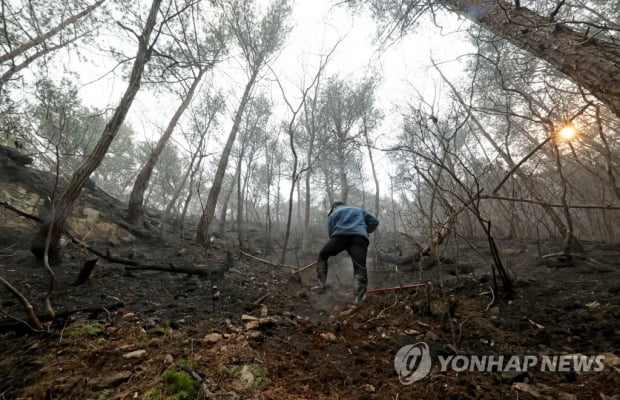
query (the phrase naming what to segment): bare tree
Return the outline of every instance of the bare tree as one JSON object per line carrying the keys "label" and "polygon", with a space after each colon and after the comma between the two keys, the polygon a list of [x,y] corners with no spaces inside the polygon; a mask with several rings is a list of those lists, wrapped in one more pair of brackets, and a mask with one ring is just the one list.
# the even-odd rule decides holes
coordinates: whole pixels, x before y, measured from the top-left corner
{"label": "bare tree", "polygon": [[349,181],[350,170],[354,165],[355,158],[359,158],[359,146],[361,133],[359,127],[361,121],[364,87],[363,83],[352,82],[338,77],[330,77],[321,95],[321,108],[320,117],[323,123],[324,133],[322,140],[325,145],[324,170],[327,189],[334,183],[331,176],[335,169],[340,190],[339,200],[346,203],[351,185]]}
{"label": "bare tree", "polygon": [[287,0],[278,0],[272,3],[261,19],[256,15],[253,2],[235,0],[225,6],[225,17],[245,60],[249,77],[234,117],[233,123],[216,170],[206,204],[197,229],[197,242],[205,247],[209,247],[208,234],[212,222],[231,150],[240,126],[241,119],[251,95],[252,90],[262,69],[274,56],[283,43],[287,32],[286,20],[291,10]]}
{"label": "bare tree", "polygon": [[374,214],[378,219],[380,215],[380,186],[373,154],[373,149],[374,145],[371,139],[371,135],[378,125],[383,117],[382,113],[376,106],[375,92],[379,83],[371,79],[361,85],[361,117],[360,128],[364,141],[364,143],[368,151],[369,160],[373,179],[375,186]]}
{"label": "bare tree", "polygon": [[319,86],[320,79],[330,57],[334,52],[338,44],[338,42],[325,57],[321,57],[317,71],[314,75],[310,83],[300,88],[300,98],[297,105],[293,105],[289,99],[281,83],[276,74],[276,80],[280,88],[282,95],[291,115],[285,130],[289,138],[289,144],[293,160],[293,164],[291,174],[291,187],[289,193],[287,219],[282,251],[280,258],[280,263],[284,265],[286,257],[290,235],[292,217],[293,197],[295,188],[303,173],[308,173],[312,163],[312,148],[314,144],[314,134],[313,126],[306,125],[306,129],[310,128],[310,141],[308,153],[307,165],[298,172],[298,156],[296,148],[295,139],[297,132],[301,127],[297,122],[297,118],[300,113],[306,106],[308,95],[313,88]]}
{"label": "bare tree", "polygon": [[237,151],[237,163],[235,175],[237,191],[237,209],[236,218],[238,238],[240,247],[244,247],[244,235],[247,235],[248,227],[244,221],[248,221],[247,215],[247,206],[244,207],[248,202],[247,194],[250,178],[253,172],[253,165],[256,160],[258,151],[261,149],[260,143],[267,141],[267,125],[272,112],[271,107],[271,101],[261,94],[250,100],[240,129],[240,136],[239,145]]}
{"label": "bare tree", "polygon": [[[191,82],[182,96],[182,100],[167,126],[136,178],[129,198],[128,209],[128,219],[131,223],[135,223],[142,218],[144,211],[144,194],[158,158],[171,136],[180,119],[192,100],[195,92],[206,72],[212,68],[220,59],[226,48],[225,36],[220,26],[211,27],[209,23],[203,18],[204,12],[200,8],[190,5],[180,5],[174,1],[175,11],[180,17],[173,21],[168,20],[165,24],[165,32],[173,40],[162,53],[161,49],[157,54],[162,76],[171,75],[175,81],[179,81],[183,84],[187,79]],[[183,76],[189,72],[190,77]]]}
{"label": "bare tree", "polygon": [[50,230],[51,236],[50,256],[55,259],[58,255],[58,244],[62,230],[86,181],[94,170],[98,167],[121,126],[139,89],[144,68],[149,59],[150,54],[149,50],[152,49],[151,35],[155,27],[158,13],[162,0],[153,0],[148,16],[144,24],[141,34],[137,35],[138,49],[134,62],[128,86],[121,100],[112,117],[107,123],[101,136],[93,151],[81,166],[76,170],[64,191],[53,206],[55,218],[43,225],[32,241],[31,250],[38,258],[43,259],[46,239]]}
{"label": "bare tree", "polygon": [[190,132],[184,136],[191,147],[197,141],[194,149],[191,153],[189,165],[176,189],[175,193],[166,207],[164,212],[164,216],[169,216],[182,194],[189,177],[193,175],[200,164],[202,159],[206,157],[205,150],[205,145],[208,141],[208,137],[212,130],[216,128],[219,123],[218,117],[222,112],[225,105],[225,101],[222,93],[218,93],[214,94],[206,93],[199,103],[194,109],[191,119]]}
{"label": "bare tree", "polygon": [[[533,197],[539,201],[543,202],[546,201],[528,175],[516,167],[519,165],[512,159],[511,155],[494,140],[491,135],[472,111],[470,106],[467,105],[460,94],[453,85],[437,67],[435,66],[443,80],[449,86],[456,101],[464,110],[465,114],[477,129],[476,132],[480,133],[513,171],[517,175]],[[549,207],[544,207],[545,211],[563,237],[567,238],[569,244],[570,242],[574,249],[581,249],[579,242],[574,236],[572,231],[568,228],[562,220],[557,214],[553,208]],[[553,129],[547,134],[554,135]],[[540,149],[537,145],[536,149]]]}

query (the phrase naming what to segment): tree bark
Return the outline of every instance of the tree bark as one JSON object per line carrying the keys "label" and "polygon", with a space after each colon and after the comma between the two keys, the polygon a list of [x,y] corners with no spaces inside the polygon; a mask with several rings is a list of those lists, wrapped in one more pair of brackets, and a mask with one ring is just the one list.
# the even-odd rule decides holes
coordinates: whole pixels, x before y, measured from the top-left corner
{"label": "tree bark", "polygon": [[[192,155],[189,166],[176,190],[175,194],[169,202],[167,206],[164,211],[162,220],[168,220],[173,208],[177,205],[178,200],[189,177],[193,172],[195,168],[194,164],[198,156],[202,151],[203,140],[204,138],[204,133],[201,137],[198,145],[195,152]],[[176,211],[177,215],[179,214],[177,209]]]}
{"label": "tree bark", "polygon": [[58,255],[58,243],[61,231],[78,198],[85,183],[91,174],[99,165],[103,159],[109,147],[119,130],[140,87],[144,68],[149,58],[149,41],[155,25],[158,12],[162,0],[153,0],[149,14],[142,33],[138,38],[139,44],[137,54],[132,69],[128,86],[112,117],[105,126],[102,134],[93,151],[85,161],[75,172],[65,190],[59,198],[55,205],[55,219],[44,224],[33,240],[31,250],[36,257],[42,259],[44,252],[44,242],[39,239],[45,237],[48,230],[52,227],[50,256],[54,257]]}
{"label": "tree bark", "polygon": [[[303,229],[302,248],[303,252],[308,252],[310,248],[310,222],[311,188],[311,178],[313,170],[311,166],[313,164],[312,159],[314,150],[316,131],[315,117],[316,103],[316,99],[318,95],[319,82],[317,82],[314,99],[310,113],[310,120],[306,121],[305,125],[309,135],[309,142],[306,157],[308,165],[308,169],[305,178],[305,190],[304,213]],[[305,115],[308,116],[308,110],[306,110]]]}
{"label": "tree bark", "polygon": [[214,177],[213,184],[209,193],[206,205],[202,215],[198,226],[196,239],[199,244],[206,248],[209,246],[208,233],[213,220],[218,199],[222,186],[223,179],[226,171],[231,150],[236,138],[244,111],[250,98],[250,94],[256,80],[260,67],[255,67],[252,72],[250,79],[247,83],[234,119],[233,125],[226,143]]}
{"label": "tree bark", "polygon": [[239,155],[238,163],[237,167],[239,172],[236,175],[237,201],[237,211],[236,216],[237,228],[238,244],[240,249],[244,248],[244,236],[243,236],[245,228],[244,229],[243,201],[244,203],[243,188],[244,186],[242,182],[243,181],[241,171],[243,158],[245,155],[246,139],[248,138],[244,135]]}
{"label": "tree bark", "polygon": [[595,97],[608,106],[615,115],[620,117],[620,44],[604,41],[570,29],[561,23],[552,21],[524,7],[516,8],[510,3],[502,1],[444,0],[441,2],[450,10],[469,19],[484,28],[547,62],[566,75],[574,82],[590,91]]}
{"label": "tree bark", "polygon": [[221,235],[225,235],[226,229],[226,218],[229,201],[236,184],[237,178],[237,171],[234,177],[232,178],[228,189],[225,193],[221,203],[220,217],[219,221],[219,225],[217,230]]}
{"label": "tree bark", "polygon": [[[349,189],[349,185],[347,172],[346,165],[346,154],[343,148],[339,147],[339,158],[338,162],[340,171],[339,177],[340,181],[341,191],[340,200],[346,204],[348,200]],[[338,146],[345,146],[342,143]]]}
{"label": "tree bark", "polygon": [[184,98],[169,122],[164,132],[153,149],[144,165],[138,174],[133,186],[129,199],[128,208],[128,219],[130,223],[135,223],[142,219],[144,212],[144,193],[148,186],[153,170],[158,159],[174,130],[179,120],[192,101],[195,91],[206,71],[206,68],[200,67],[198,75],[196,76]]}
{"label": "tree bark", "polygon": [[[271,154],[266,155],[267,170],[266,193],[266,215],[265,213],[266,225],[265,252],[266,256],[272,252],[272,227],[271,204],[271,187],[273,179],[273,167],[275,156]],[[269,141],[265,141],[267,153],[272,151],[269,148]]]}
{"label": "tree bark", "polygon": [[288,244],[290,236],[293,201],[295,186],[299,177],[297,172],[298,162],[298,158],[294,142],[294,126],[295,118],[297,114],[295,113],[288,126],[289,143],[293,159],[293,164],[291,176],[291,185],[289,193],[287,218],[282,250],[279,263],[284,264],[286,260],[286,255],[288,248]]}
{"label": "tree bark", "polygon": [[375,186],[375,194],[374,215],[379,219],[380,205],[380,186],[377,174],[374,160],[370,141],[367,128],[368,127],[364,126],[363,133],[365,137],[367,149],[368,149],[369,157],[373,179]]}

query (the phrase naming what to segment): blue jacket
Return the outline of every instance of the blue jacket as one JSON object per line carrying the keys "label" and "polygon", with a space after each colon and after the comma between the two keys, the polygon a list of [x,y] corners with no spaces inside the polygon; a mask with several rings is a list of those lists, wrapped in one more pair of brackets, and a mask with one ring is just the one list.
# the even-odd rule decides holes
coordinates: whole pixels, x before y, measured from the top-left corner
{"label": "blue jacket", "polygon": [[330,238],[334,236],[355,235],[362,236],[367,238],[369,233],[372,233],[377,227],[379,222],[375,216],[359,208],[350,206],[342,205],[335,209],[328,218],[327,224],[328,226],[328,233]]}

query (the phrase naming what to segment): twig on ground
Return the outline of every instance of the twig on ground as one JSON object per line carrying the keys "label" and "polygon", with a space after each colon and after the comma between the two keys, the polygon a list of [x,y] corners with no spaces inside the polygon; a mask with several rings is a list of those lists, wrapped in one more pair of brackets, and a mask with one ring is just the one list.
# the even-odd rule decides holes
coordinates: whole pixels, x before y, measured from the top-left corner
{"label": "twig on ground", "polygon": [[457,343],[460,343],[462,335],[462,329],[465,324],[466,323],[470,320],[476,316],[481,315],[488,311],[495,301],[495,295],[492,287],[490,285],[489,288],[492,298],[490,302],[489,302],[484,310],[479,312],[464,319],[459,325],[459,333],[457,341]]}
{"label": "twig on ground", "polygon": [[285,267],[296,271],[299,269],[295,266],[284,264],[274,263],[264,259],[259,258],[250,254],[240,250],[241,254],[247,257],[266,264],[278,267]]}
{"label": "twig on ground", "polygon": [[18,244],[16,243],[13,244],[0,250],[0,257],[11,257],[15,255],[16,253],[14,252],[10,254],[2,254],[7,251],[13,247],[14,247]]}
{"label": "twig on ground", "polygon": [[268,297],[270,296],[270,293],[268,293],[264,295],[260,297],[260,298],[253,302],[254,305],[258,305],[259,304]]}
{"label": "twig on ground", "polygon": [[383,313],[395,307],[397,304],[406,302],[410,295],[407,295],[404,300],[400,301],[399,302],[397,293],[394,293],[395,298],[394,303],[389,306],[384,308],[374,317],[367,320],[366,322],[368,322],[379,319]]}
{"label": "twig on ground", "polygon": [[315,261],[301,268],[294,272],[292,273],[294,274],[298,274],[316,265],[317,263],[317,261]]}
{"label": "twig on ground", "polygon": [[181,363],[177,365],[183,370],[189,374],[194,380],[198,382],[203,393],[206,395],[207,399],[215,399],[215,393],[212,393],[208,388],[202,377],[192,368],[188,364]]}
{"label": "twig on ground", "polygon": [[10,317],[10,315],[3,311],[6,315],[15,320],[19,322],[24,323],[30,328],[36,331],[43,331],[44,328],[39,319],[34,312],[34,309],[32,305],[24,295],[20,291],[10,284],[7,280],[0,276],[0,283],[19,300],[22,305],[24,309],[29,322],[33,325],[32,326],[24,321],[14,317]]}

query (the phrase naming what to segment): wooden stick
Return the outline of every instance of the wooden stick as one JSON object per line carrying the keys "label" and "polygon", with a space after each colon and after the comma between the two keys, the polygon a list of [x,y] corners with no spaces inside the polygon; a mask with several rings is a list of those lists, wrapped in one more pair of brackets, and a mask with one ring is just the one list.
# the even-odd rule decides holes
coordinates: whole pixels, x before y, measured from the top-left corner
{"label": "wooden stick", "polygon": [[423,287],[427,285],[427,283],[421,283],[417,284],[414,284],[402,286],[393,287],[381,288],[371,289],[366,291],[366,293],[377,293],[390,291],[394,291],[404,289],[409,289]]}
{"label": "wooden stick", "polygon": [[96,264],[97,264],[98,258],[94,258],[92,259],[86,260],[77,278],[73,284],[72,282],[72,286],[78,286],[84,283],[89,280],[89,278]]}
{"label": "wooden stick", "polygon": [[257,300],[253,302],[253,305],[257,305],[259,304],[268,297],[270,296],[270,293],[268,293],[262,296]]}
{"label": "wooden stick", "polygon": [[44,328],[39,319],[34,312],[34,309],[32,305],[24,295],[6,280],[0,276],[0,283],[19,300],[23,307],[29,321],[33,326],[35,330],[42,331]]}
{"label": "wooden stick", "polygon": [[270,265],[278,267],[285,267],[290,269],[297,270],[297,267],[295,266],[284,264],[279,264],[273,263],[267,260],[259,258],[243,251],[239,250],[241,254],[245,255],[245,256],[260,262]]}
{"label": "wooden stick", "polygon": [[293,273],[293,274],[297,274],[302,272],[317,264],[317,261],[315,261],[301,268],[294,272]]}

